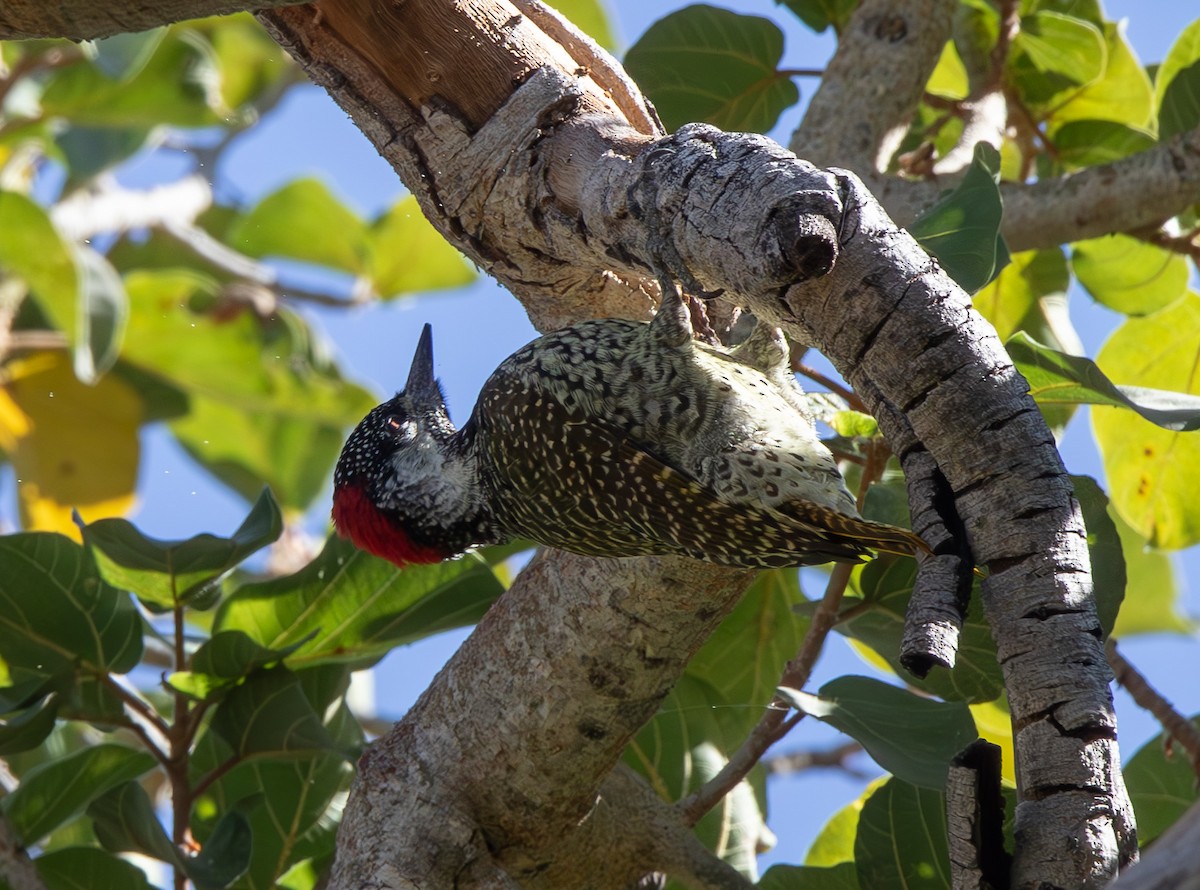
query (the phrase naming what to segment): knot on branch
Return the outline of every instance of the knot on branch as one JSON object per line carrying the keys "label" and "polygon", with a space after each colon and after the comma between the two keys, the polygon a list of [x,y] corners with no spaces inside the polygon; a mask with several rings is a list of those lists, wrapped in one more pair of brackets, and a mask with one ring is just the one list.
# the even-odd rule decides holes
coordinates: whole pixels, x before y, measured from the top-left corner
{"label": "knot on branch", "polygon": [[836,180],[764,137],[751,134],[729,134],[708,125],[694,124],[647,145],[637,158],[627,197],[629,215],[646,226],[647,250],[657,270],[667,272],[690,290],[710,297],[728,291],[751,298],[768,295],[797,283],[826,275],[833,269],[839,252],[838,233],[842,211]]}

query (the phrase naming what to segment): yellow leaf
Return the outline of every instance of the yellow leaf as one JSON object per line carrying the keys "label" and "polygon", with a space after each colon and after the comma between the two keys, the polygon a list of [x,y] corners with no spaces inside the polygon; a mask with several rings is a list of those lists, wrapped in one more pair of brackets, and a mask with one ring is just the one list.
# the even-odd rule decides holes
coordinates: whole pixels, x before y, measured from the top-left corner
{"label": "yellow leaf", "polygon": [[1012,732],[1011,716],[1004,701],[993,701],[969,706],[978,731],[982,738],[1001,747],[1002,765],[1001,775],[1004,781],[1015,786],[1015,753]]}
{"label": "yellow leaf", "polygon": [[6,365],[7,381],[0,389],[0,446],[10,457],[16,474],[22,525],[29,530],[57,531],[80,540],[70,514],[76,508],[86,521],[126,514],[133,505],[139,454],[138,428],[144,414],[137,392],[110,374],[91,387],[82,383],[74,376],[66,353],[45,353]]}

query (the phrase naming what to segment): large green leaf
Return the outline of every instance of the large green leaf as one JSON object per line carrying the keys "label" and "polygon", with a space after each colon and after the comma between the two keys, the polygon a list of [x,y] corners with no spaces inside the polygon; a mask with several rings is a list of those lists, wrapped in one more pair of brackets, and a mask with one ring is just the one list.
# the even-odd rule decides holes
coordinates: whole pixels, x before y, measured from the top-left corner
{"label": "large green leaf", "polygon": [[264,490],[246,518],[230,538],[222,538],[209,534],[202,534],[183,541],[162,541],[146,536],[125,519],[108,519],[89,524],[82,529],[85,543],[91,548],[103,577],[114,586],[134,592],[142,601],[155,608],[170,609],[204,594],[214,582],[249,556],[276,540],[282,532],[283,524],[281,513],[269,490]]}
{"label": "large green leaf", "polygon": [[761,573],[730,615],[725,619],[689,664],[688,673],[707,682],[728,701],[739,703],[743,709],[733,715],[747,731],[755,725],[773,698],[783,667],[799,648],[809,621],[796,613],[795,606],[805,601],[799,587],[797,570],[781,569]]}
{"label": "large green leaf", "polygon": [[47,890],[112,890],[117,887],[123,890],[155,890],[142,870],[116,856],[94,847],[73,846],[49,852],[35,859],[35,866]]}
{"label": "large green leaf", "polygon": [[944,797],[939,791],[915,786],[893,777],[872,794],[865,803],[859,818],[855,854],[860,885],[865,888],[905,888],[909,890],[946,890],[951,886]]}
{"label": "large green leaf", "polygon": [[1109,500],[1095,480],[1086,476],[1071,476],[1075,497],[1080,504],[1087,531],[1087,539],[1091,563],[1094,596],[1102,630],[1105,636],[1111,634],[1126,593],[1127,579],[1126,565],[1118,532],[1108,512]]}
{"label": "large green leaf", "polygon": [[344,430],[359,420],[377,401],[367,392],[346,382],[301,318],[283,309],[264,319],[247,310],[231,314],[204,308],[215,297],[216,281],[178,269],[132,273],[125,282],[135,309],[127,333],[124,357],[130,363],[155,374],[189,395],[195,407],[190,415],[175,421],[171,427],[190,454],[247,497],[269,483],[285,509],[305,510],[319,491],[337,456]]}
{"label": "large green leaf", "polygon": [[1125,235],[1117,234],[1073,244],[1072,265],[1079,282],[1097,302],[1125,315],[1144,315],[1157,311],[1183,296],[1187,291],[1189,271],[1186,259],[1182,256]]}
{"label": "large green leaf", "polygon": [[78,283],[73,253],[59,235],[46,212],[37,204],[22,194],[0,190],[0,270],[24,280],[52,322],[70,338],[75,336]]}
{"label": "large green leaf", "polygon": [[230,885],[247,871],[254,853],[253,834],[250,822],[246,815],[237,808],[224,814],[217,823],[211,835],[204,844],[199,854],[186,863],[186,872],[197,890],[222,890]]}
{"label": "large green leaf", "polygon": [[1200,125],[1200,19],[1187,27],[1180,35],[1157,70],[1155,88],[1159,122],[1159,137],[1164,140]]}
{"label": "large green leaf", "polygon": [[104,256],[87,246],[73,245],[79,277],[79,300],[74,358],[74,367],[77,378],[86,383],[93,383],[116,364],[128,317],[129,307],[123,283],[115,269]]}
{"label": "large green leaf", "polygon": [[1117,638],[1150,633],[1169,633],[1190,634],[1196,631],[1196,622],[1185,615],[1182,608],[1184,593],[1177,580],[1171,557],[1167,554],[1148,548],[1146,539],[1131,528],[1109,504],[1108,512],[1120,538],[1127,576],[1127,589],[1112,635]]}
{"label": "large green leaf", "polygon": [[110,852],[137,852],[173,865],[182,865],[182,857],[167,835],[148,795],[137,781],[127,781],[93,800],[87,810],[89,816],[93,821],[93,828],[100,843]]}
{"label": "large green leaf", "polygon": [[[1093,426],[1102,454],[1112,502],[1122,517],[1155,548],[1178,549],[1200,541],[1200,506],[1193,494],[1200,486],[1200,437],[1157,427],[1118,409],[1094,407]],[[1127,320],[1109,339],[1099,353],[1098,364],[1113,378],[1142,386],[1183,389],[1192,394],[1200,394],[1200,297],[1192,294],[1152,316]]]}
{"label": "large green leaf", "polygon": [[195,31],[185,26],[176,26],[168,31],[151,55],[132,77],[122,80],[113,79],[104,72],[100,65],[78,62],[56,71],[49,81],[41,99],[44,112],[51,116],[66,118],[77,124],[126,127],[171,125],[189,127],[222,125],[226,110],[218,89],[219,75],[211,45]]}
{"label": "large green leaf", "polygon": [[[31,750],[40,745],[54,729],[61,704],[60,698],[55,695],[48,695],[30,706],[13,713],[6,714],[0,722],[0,756]],[[7,708],[0,707],[0,711],[7,711]],[[0,695],[6,690],[0,688]]]}
{"label": "large green leaf", "polygon": [[761,890],[860,890],[857,869],[853,862],[844,862],[832,867],[775,865],[768,870],[756,886]]}
{"label": "large green leaf", "polygon": [[1067,170],[1074,170],[1084,167],[1110,163],[1148,149],[1154,146],[1154,138],[1144,130],[1114,121],[1084,119],[1069,121],[1055,129],[1054,142],[1057,154],[1055,160]]}
{"label": "large green leaf", "polygon": [[81,547],[63,536],[46,533],[24,533],[0,537],[0,649],[13,681],[56,674],[75,669],[80,664],[97,673],[126,673],[136,665],[142,654],[142,624],[131,598],[103,581]]}
{"label": "large green leaf", "polygon": [[296,757],[335,751],[336,745],[301,687],[299,678],[292,672],[282,667],[258,672],[236,687],[216,707],[212,720],[212,729],[240,756]]}
{"label": "large green leaf", "polygon": [[1068,90],[1077,90],[1097,81],[1107,68],[1107,45],[1100,28],[1086,20],[1052,11],[1043,10],[1022,16],[1019,31],[1014,41],[1009,59],[1009,79],[1027,104],[1044,107]]}
{"label": "large green leaf", "polygon": [[[1124,766],[1123,775],[1137,818],[1139,842],[1143,845],[1150,843],[1176,822],[1200,797],[1194,768],[1188,756],[1164,734],[1152,739],[1140,748]],[[1200,717],[1192,717],[1193,724],[1200,729]]]}
{"label": "large green leaf", "polygon": [[799,101],[799,91],[787,75],[776,70],[783,53],[783,35],[778,26],[764,18],[739,14],[699,3],[676,11],[654,23],[628,51],[624,66],[652,100],[669,131],[690,122],[704,121],[730,131],[766,132],[773,127],[782,111]]}
{"label": "large green leaf", "polygon": [[1145,419],[1167,430],[1178,431],[1192,431],[1200,429],[1200,396],[1136,386],[1116,386],[1091,359],[1066,354],[1042,345],[1024,333],[1019,332],[1007,341],[1006,347],[1016,366],[1030,384],[1030,392],[1040,405],[1068,405],[1089,404],[1132,409]]}
{"label": "large green leaf", "polygon": [[357,275],[365,272],[369,256],[368,233],[366,225],[359,215],[347,207],[319,180],[308,178],[293,181],[265,197],[231,227],[227,236],[234,247],[252,256],[279,256],[327,266]]}
{"label": "large green leaf", "polygon": [[1002,205],[998,186],[999,156],[995,149],[985,143],[978,143],[972,163],[962,181],[955,189],[922,213],[909,229],[925,250],[934,255],[950,275],[968,292],[975,292],[991,281],[1009,261],[1009,255],[1000,232]]}
{"label": "large green leaf", "polygon": [[1115,23],[1105,22],[1101,27],[1105,41],[1107,62],[1102,76],[1069,96],[1065,101],[1057,97],[1054,107],[1047,110],[1050,120],[1049,135],[1054,138],[1058,128],[1072,121],[1105,120],[1123,124],[1135,129],[1146,131],[1151,130],[1153,118],[1153,88],[1143,66],[1126,39],[1121,26]]}
{"label": "large green leaf", "polygon": [[288,655],[308,640],[300,641],[283,649],[270,649],[257,644],[241,631],[232,630],[217,632],[198,648],[191,659],[189,671],[173,673],[167,680],[173,688],[198,699],[207,700],[223,692],[261,668],[277,665]]}
{"label": "large green leaf", "polygon": [[232,110],[253,103],[270,103],[283,82],[287,80],[297,81],[296,68],[289,57],[249,13],[241,13],[188,22],[188,28],[204,35],[210,44],[220,76],[219,86],[224,104]]}
{"label": "large green leaf", "polygon": [[475,273],[460,253],[443,238],[422,214],[415,198],[407,195],[372,224],[369,234],[371,250],[368,274],[376,293],[384,298],[465,285],[474,279]]}
{"label": "large green leaf", "polygon": [[94,746],[42,764],[26,773],[15,791],[0,800],[0,810],[11,823],[26,846],[33,844],[80,813],[94,800],[118,785],[139,777],[155,766],[155,760],[149,753],[111,744]]}
{"label": "large green leaf", "polygon": [[944,787],[951,760],[978,736],[969,708],[962,702],[939,702],[872,678],[844,675],[822,686],[818,695],[781,687],[780,694],[794,707],[829,724],[856,739],[881,767],[901,779],[926,788],[940,789]]}
{"label": "large green leaf", "polygon": [[473,554],[459,560],[403,569],[358,550],[347,542],[333,536],[316,559],[295,575],[239,588],[220,608],[213,631],[240,630],[262,646],[279,649],[315,635],[287,660],[292,667],[330,661],[354,661],[378,657],[398,645],[477,621],[502,589],[491,568]]}

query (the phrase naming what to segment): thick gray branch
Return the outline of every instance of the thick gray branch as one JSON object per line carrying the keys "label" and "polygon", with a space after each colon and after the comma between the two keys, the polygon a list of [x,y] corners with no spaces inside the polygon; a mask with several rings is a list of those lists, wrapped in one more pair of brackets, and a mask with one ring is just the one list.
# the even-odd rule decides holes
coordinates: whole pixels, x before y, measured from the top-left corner
{"label": "thick gray branch", "polygon": [[5,0],[0,5],[0,40],[7,40],[54,37],[76,40],[91,40],[123,33],[142,31],[188,19],[227,14],[252,9],[261,9],[298,4],[301,0],[146,0],[98,3],[93,0],[58,0],[52,3],[41,0]]}

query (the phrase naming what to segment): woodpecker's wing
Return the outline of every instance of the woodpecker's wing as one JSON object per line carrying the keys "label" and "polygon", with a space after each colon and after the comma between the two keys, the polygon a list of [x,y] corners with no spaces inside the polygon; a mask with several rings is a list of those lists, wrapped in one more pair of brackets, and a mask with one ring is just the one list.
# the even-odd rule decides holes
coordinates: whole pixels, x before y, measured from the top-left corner
{"label": "woodpecker's wing", "polygon": [[[560,401],[527,380],[514,376],[488,381],[474,419],[483,455],[481,475],[490,503],[506,531],[563,549],[604,557],[674,553],[732,566],[775,567],[861,560],[872,549],[913,553],[915,536],[903,530],[855,519],[806,501],[788,502],[785,510],[726,502],[604,418],[569,411]],[[507,429],[490,429],[493,417],[508,420]]]}

